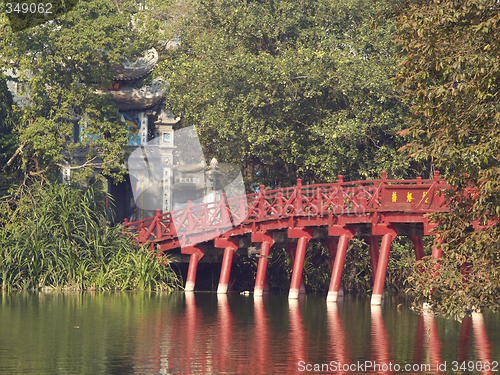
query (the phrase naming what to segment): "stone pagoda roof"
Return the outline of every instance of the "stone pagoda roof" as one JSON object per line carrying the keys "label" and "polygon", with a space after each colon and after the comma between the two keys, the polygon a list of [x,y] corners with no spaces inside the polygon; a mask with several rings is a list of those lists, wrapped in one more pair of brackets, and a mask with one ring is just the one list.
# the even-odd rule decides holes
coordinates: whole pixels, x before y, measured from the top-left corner
{"label": "stone pagoda roof", "polygon": [[123,85],[119,90],[109,92],[116,106],[120,110],[133,110],[146,109],[155,106],[165,99],[166,92],[164,88],[164,83],[162,79],[154,79],[151,85],[147,85],[137,88]]}
{"label": "stone pagoda roof", "polygon": [[113,69],[114,77],[115,81],[137,81],[144,78],[152,72],[158,61],[158,52],[153,48],[149,49],[151,50],[146,51],[144,57],[138,58],[132,63],[127,61],[121,64],[113,66],[112,71]]}
{"label": "stone pagoda roof", "polygon": [[[137,87],[140,82],[152,72],[158,61],[158,52],[153,47],[150,50],[146,51],[144,57],[139,58],[131,63],[127,61],[119,65],[113,66],[114,79],[113,88],[108,90],[107,94],[111,95],[114,103],[119,110],[139,110],[151,108],[162,102],[165,98],[166,93],[164,87],[164,83],[161,78],[157,78],[149,85],[144,85],[141,87]],[[101,90],[97,92],[103,93]]]}

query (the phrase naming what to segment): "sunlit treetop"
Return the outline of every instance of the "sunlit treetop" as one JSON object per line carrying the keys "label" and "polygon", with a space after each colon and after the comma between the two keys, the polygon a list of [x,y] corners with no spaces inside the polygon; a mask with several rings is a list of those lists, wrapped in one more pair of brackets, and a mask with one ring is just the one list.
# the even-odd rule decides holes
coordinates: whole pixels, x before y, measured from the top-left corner
{"label": "sunlit treetop", "polygon": [[[127,129],[120,122],[118,112],[107,95],[96,95],[97,89],[111,87],[113,79],[113,67],[125,61],[133,61],[151,47],[161,47],[169,37],[167,21],[173,17],[168,12],[170,3],[152,1],[145,3],[126,1],[91,0],[81,1],[71,10],[45,23],[16,32],[11,27],[5,13],[0,14],[0,70],[8,74],[10,82],[17,84],[18,94],[30,99],[16,109],[17,122],[14,130],[24,151],[18,155],[24,160],[18,165],[25,175],[39,175],[54,169],[62,160],[63,149],[67,147],[70,151],[91,146],[102,151],[104,172],[120,179],[124,175],[122,150],[128,139]],[[67,140],[73,135],[74,121],[86,121],[93,135],[82,144],[72,144]],[[91,168],[81,168],[89,175]],[[95,156],[89,153],[89,160]]]}

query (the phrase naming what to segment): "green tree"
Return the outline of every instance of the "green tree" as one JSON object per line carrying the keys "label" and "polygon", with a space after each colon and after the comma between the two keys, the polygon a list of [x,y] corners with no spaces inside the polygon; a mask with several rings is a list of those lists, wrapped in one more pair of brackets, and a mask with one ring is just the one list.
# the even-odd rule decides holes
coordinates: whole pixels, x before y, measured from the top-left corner
{"label": "green tree", "polygon": [[[127,58],[132,59],[141,55],[145,50],[157,45],[161,30],[152,31],[160,19],[146,27],[139,21],[151,18],[150,11],[140,10],[135,2],[123,1],[88,0],[82,1],[72,10],[41,25],[17,32],[13,32],[4,13],[0,14],[0,70],[9,75],[8,79],[18,85],[20,95],[25,95],[25,101],[15,109],[15,120],[10,133],[16,138],[17,152],[8,167],[18,171],[25,182],[29,176],[45,175],[58,169],[67,151],[88,150],[87,167],[78,169],[86,177],[90,176],[94,167],[103,168],[104,173],[121,180],[125,172],[123,166],[123,148],[128,142],[128,133],[109,97],[103,94],[111,85],[113,77],[112,67]],[[73,134],[75,122],[88,126],[80,142],[73,142],[79,135]]]}
{"label": "green tree", "polygon": [[[4,75],[0,73],[0,168],[7,163],[14,153],[16,148],[16,141],[15,137],[12,133],[12,108],[13,100],[9,90],[8,89]],[[0,173],[0,198],[3,194],[1,193],[10,185],[11,177],[4,174]]]}
{"label": "green tree", "polygon": [[[500,212],[500,174],[499,163],[500,121],[499,100],[500,68],[498,35],[500,31],[500,6],[496,0],[479,0],[457,1],[450,0],[432,1],[416,0],[400,2],[393,9],[398,28],[396,40],[405,57],[396,81],[412,107],[415,120],[410,129],[401,132],[411,139],[406,149],[416,158],[432,159],[437,167],[445,172],[445,177],[455,190],[449,193],[451,214],[434,215],[434,219],[439,220],[438,232],[443,241],[443,258],[440,262],[439,277],[434,277],[436,264],[430,259],[423,263],[426,272],[414,274],[414,288],[420,301],[429,301],[438,313],[460,318],[474,309],[485,307],[498,307],[500,302],[500,247],[498,219]],[[474,223],[482,225],[482,230],[473,232]]]}
{"label": "green tree", "polygon": [[395,29],[389,21],[371,29],[371,19],[386,6],[366,0],[332,1],[223,1],[192,2],[192,11],[178,23],[177,33],[183,38],[180,47],[165,54],[165,59],[158,71],[169,83],[169,100],[174,112],[182,117],[184,125],[196,125],[207,157],[239,164],[244,171],[247,182],[257,182],[277,186],[293,184],[298,177],[310,182],[326,182],[336,180],[337,174],[344,174],[346,179],[377,178],[384,169],[394,178],[412,176],[421,171],[421,167],[396,151],[403,143],[396,133],[404,128],[407,109],[401,102],[389,78],[396,74],[396,49],[389,40]]}
{"label": "green tree", "polygon": [[13,100],[11,94],[8,89],[6,82],[5,76],[2,74],[0,74],[0,165],[4,165],[7,160],[8,152],[11,147],[10,133],[11,127],[11,115]]}

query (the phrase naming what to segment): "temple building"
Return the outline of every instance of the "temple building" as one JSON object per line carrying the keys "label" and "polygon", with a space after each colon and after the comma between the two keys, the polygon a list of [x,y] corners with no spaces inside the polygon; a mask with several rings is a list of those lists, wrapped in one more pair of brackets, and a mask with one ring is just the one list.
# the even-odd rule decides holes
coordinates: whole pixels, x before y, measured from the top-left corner
{"label": "temple building", "polygon": [[[175,142],[174,131],[179,125],[180,118],[175,118],[171,111],[167,109],[164,83],[161,78],[156,78],[149,84],[141,84],[150,76],[158,61],[158,53],[153,47],[142,57],[133,62],[126,62],[113,67],[114,81],[111,89],[97,91],[103,95],[111,95],[112,99],[131,135],[128,145],[128,152],[132,154],[139,149],[144,155],[145,165],[126,165],[129,174],[123,182],[116,184],[108,177],[107,188],[113,198],[108,208],[114,211],[113,222],[121,222],[126,218],[131,221],[140,220],[153,216],[157,208],[164,213],[185,206],[188,199],[200,202],[212,201],[215,197],[210,194],[216,186],[213,180],[216,173],[210,172],[203,161],[194,164],[175,159]],[[87,154],[86,150],[81,149],[68,156],[68,167],[62,168],[61,172],[63,181],[71,181],[71,172],[69,161],[77,165],[85,164]],[[29,96],[17,95],[17,83],[11,81],[8,86],[18,105],[29,105]],[[87,125],[78,118],[74,120],[74,142],[81,140],[81,132]],[[152,179],[150,171],[144,166],[152,164],[159,170]],[[146,193],[137,194],[137,190],[142,188],[146,182],[149,186]],[[101,172],[97,169],[95,175]],[[144,203],[144,196],[148,202]]]}
{"label": "temple building", "polygon": [[[214,173],[208,173],[203,159],[196,163],[185,163],[177,152],[174,134],[180,119],[175,117],[167,107],[163,79],[155,78],[150,85],[140,85],[152,72],[158,61],[158,54],[154,47],[145,53],[144,57],[130,63],[126,62],[113,68],[114,82],[111,90],[106,94],[112,95],[113,100],[132,136],[128,148],[132,154],[143,156],[144,164],[131,165],[131,157],[127,165],[129,174],[123,183],[115,184],[108,178],[108,191],[114,198],[115,221],[123,221],[126,217],[130,221],[140,220],[153,216],[158,208],[163,213],[187,206],[187,200],[195,200],[202,202],[210,201],[210,193],[215,187],[213,180]],[[144,189],[145,182],[149,185],[148,189]]]}

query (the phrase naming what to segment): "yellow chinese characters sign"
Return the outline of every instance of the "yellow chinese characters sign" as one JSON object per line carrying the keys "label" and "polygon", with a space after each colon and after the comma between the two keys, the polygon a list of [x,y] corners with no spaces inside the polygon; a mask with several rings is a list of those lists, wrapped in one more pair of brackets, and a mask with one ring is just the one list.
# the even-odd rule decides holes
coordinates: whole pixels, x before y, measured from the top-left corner
{"label": "yellow chinese characters sign", "polygon": [[[418,194],[414,191],[410,192],[406,190],[406,199],[404,203],[416,203],[414,195]],[[398,193],[397,191],[393,191],[391,192],[390,193],[390,198],[392,203],[398,203]],[[424,199],[426,204],[427,202],[428,204],[428,196],[427,191],[423,191],[425,192],[422,192],[422,199]],[[405,195],[404,196],[404,191],[400,191],[400,199],[404,199]],[[403,203],[403,202],[400,201],[399,203]]]}

